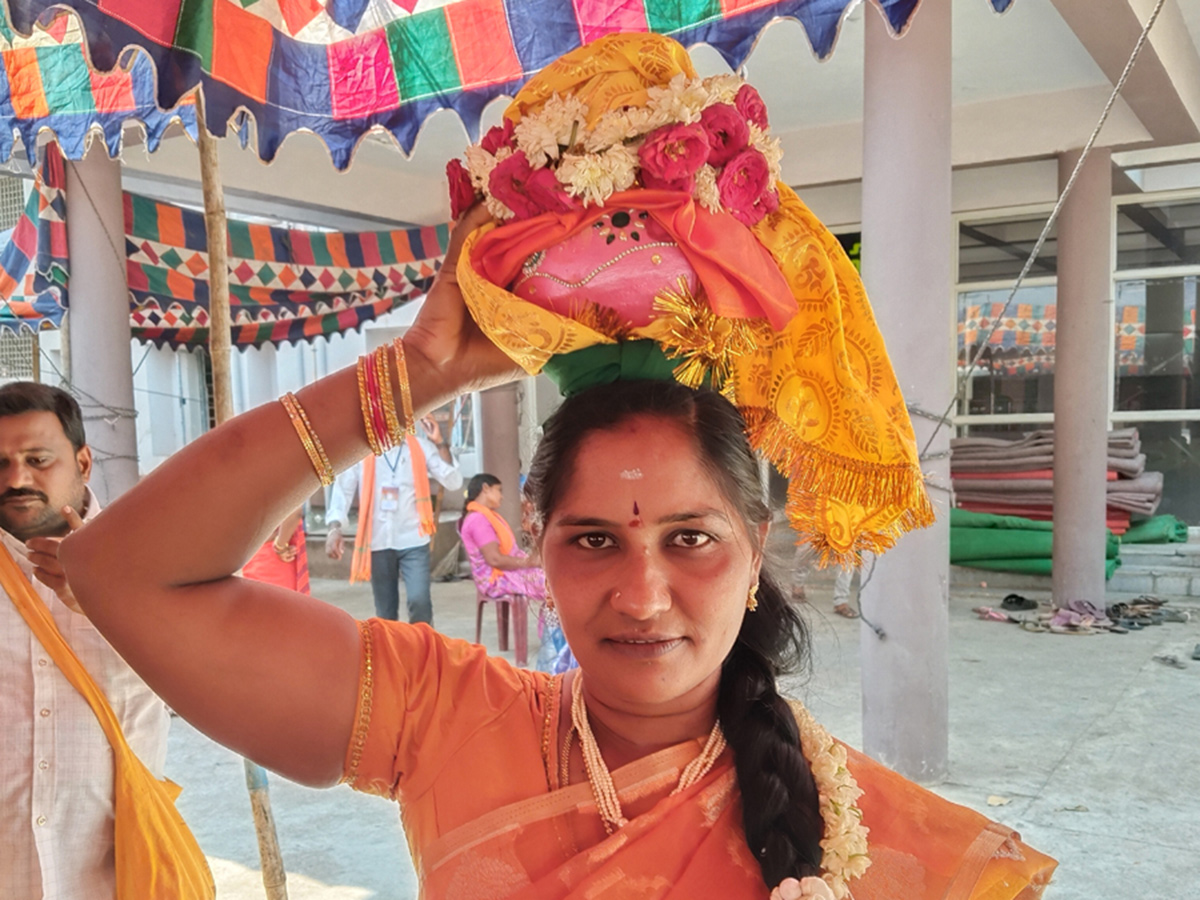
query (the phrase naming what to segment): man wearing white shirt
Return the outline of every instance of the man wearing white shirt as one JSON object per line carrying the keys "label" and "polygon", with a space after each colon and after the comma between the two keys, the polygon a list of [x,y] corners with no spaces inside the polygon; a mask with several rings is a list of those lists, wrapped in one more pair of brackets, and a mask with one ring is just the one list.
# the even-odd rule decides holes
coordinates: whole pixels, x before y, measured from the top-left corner
{"label": "man wearing white shirt", "polygon": [[[377,617],[388,619],[398,619],[400,579],[404,581],[409,623],[433,623],[430,587],[430,536],[436,523],[422,520],[422,503],[428,511],[428,480],[421,486],[413,472],[424,472],[449,490],[458,489],[464,482],[436,423],[431,417],[421,421],[424,433],[384,453],[377,459],[369,459],[340,474],[334,485],[326,517],[329,532],[325,548],[331,558],[340,559],[345,551],[342,525],[363,481],[374,481],[370,498],[361,498],[357,542],[369,542],[369,573]],[[418,447],[423,457],[414,464],[412,446]],[[373,478],[364,478],[366,466],[373,466]],[[352,568],[352,582],[359,568]]]}
{"label": "man wearing white shirt", "polygon": [[[111,900],[115,892],[113,812],[113,759],[110,744],[88,704],[55,665],[6,594],[0,598],[0,896],[8,900]],[[73,596],[56,562],[56,542],[71,530],[64,507],[77,525],[99,513],[99,504],[87,484],[92,464],[78,405],[65,391],[28,381],[0,386],[0,539],[51,613],[61,634],[106,696],[131,747],[158,778],[165,762],[168,716],[166,708],[74,606]],[[37,562],[46,583],[34,579],[30,555]]]}

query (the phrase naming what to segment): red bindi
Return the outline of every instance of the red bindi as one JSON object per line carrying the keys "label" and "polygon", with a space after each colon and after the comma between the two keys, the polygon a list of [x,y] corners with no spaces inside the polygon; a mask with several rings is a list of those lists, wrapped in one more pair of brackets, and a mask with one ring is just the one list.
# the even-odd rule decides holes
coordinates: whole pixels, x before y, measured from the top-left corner
{"label": "red bindi", "polygon": [[635,518],[629,522],[629,527],[640,527],[642,523],[640,516],[639,508],[636,500],[633,505],[633,513]]}

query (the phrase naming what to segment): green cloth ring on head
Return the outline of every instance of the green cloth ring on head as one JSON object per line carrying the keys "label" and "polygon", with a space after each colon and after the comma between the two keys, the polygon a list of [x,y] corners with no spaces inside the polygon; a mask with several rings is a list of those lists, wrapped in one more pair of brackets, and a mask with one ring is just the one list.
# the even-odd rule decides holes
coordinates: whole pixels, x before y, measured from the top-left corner
{"label": "green cloth ring on head", "polygon": [[674,370],[678,363],[668,359],[657,342],[647,339],[595,345],[552,357],[544,366],[543,370],[555,383],[566,398],[596,386],[622,381],[645,380],[674,380]]}

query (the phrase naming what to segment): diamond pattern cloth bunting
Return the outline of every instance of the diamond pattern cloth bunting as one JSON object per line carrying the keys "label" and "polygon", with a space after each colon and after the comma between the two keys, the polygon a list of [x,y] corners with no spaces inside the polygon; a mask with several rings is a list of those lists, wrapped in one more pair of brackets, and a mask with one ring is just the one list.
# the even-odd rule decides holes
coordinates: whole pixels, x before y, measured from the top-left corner
{"label": "diamond pattern cloth bunting", "polygon": [[[449,226],[366,232],[316,232],[229,221],[232,335],[235,346],[292,343],[353,329],[426,293],[441,263],[449,237]],[[125,244],[133,336],[160,346],[190,346],[208,342],[208,257],[203,215],[199,212],[128,193],[124,194]],[[68,265],[65,224],[67,211],[62,158],[51,143],[23,216],[0,250],[0,330],[31,332],[58,326],[67,307]]]}

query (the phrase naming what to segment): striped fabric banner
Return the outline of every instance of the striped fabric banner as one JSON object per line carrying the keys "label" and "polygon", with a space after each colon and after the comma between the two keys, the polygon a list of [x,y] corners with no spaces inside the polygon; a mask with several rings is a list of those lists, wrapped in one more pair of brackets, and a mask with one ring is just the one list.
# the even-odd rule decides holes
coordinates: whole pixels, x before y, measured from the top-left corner
{"label": "striped fabric banner", "polygon": [[24,211],[14,228],[6,234],[0,234],[0,333],[33,333],[41,330],[59,327],[67,306],[68,274],[69,270],[66,229],[65,175],[62,157],[51,143],[47,148],[43,165],[36,169],[35,184],[26,201]]}
{"label": "striped fabric banner", "polygon": [[[230,221],[228,242],[233,343],[237,346],[292,343],[353,329],[426,292],[439,268],[449,237],[449,225],[402,230],[363,232],[317,232]],[[208,255],[203,213],[126,193],[125,206],[127,271],[134,335],[158,345],[187,346],[208,342]]]}
{"label": "striped fabric banner", "polygon": [[[449,238],[449,225],[373,232],[319,232],[229,221],[229,237],[232,338],[235,346],[292,343],[355,329],[427,291],[441,263]],[[125,245],[133,336],[160,346],[191,346],[208,342],[208,255],[203,213],[128,193],[124,195]],[[58,326],[66,309],[69,266],[66,241],[66,203],[62,157],[51,143],[24,214],[0,252],[0,331],[29,332]]]}

